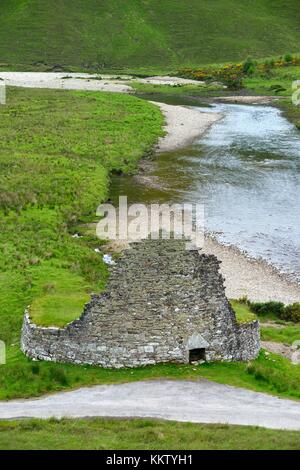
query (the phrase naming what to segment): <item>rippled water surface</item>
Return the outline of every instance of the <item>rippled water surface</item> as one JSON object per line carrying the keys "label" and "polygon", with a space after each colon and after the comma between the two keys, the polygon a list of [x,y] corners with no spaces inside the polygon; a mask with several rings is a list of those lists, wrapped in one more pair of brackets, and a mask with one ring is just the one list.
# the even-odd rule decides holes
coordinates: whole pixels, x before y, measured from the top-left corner
{"label": "rippled water surface", "polygon": [[257,259],[261,257],[295,278],[300,279],[300,209],[299,205],[300,171],[300,132],[284,118],[278,109],[268,106],[258,106],[218,104],[210,110],[224,113],[224,119],[212,127],[208,134],[190,147],[180,151],[160,155],[155,162],[150,177],[150,186],[146,187],[143,181],[133,186],[131,178],[120,178],[113,185],[113,192],[128,194],[131,200],[142,202],[166,201],[201,202],[205,204],[207,230],[214,233],[220,242],[235,245]]}

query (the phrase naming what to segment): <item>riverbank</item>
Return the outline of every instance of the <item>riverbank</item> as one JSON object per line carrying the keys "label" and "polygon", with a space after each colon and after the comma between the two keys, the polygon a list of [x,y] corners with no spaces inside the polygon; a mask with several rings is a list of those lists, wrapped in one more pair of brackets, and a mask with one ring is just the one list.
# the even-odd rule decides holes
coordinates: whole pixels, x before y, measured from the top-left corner
{"label": "riverbank", "polygon": [[[300,284],[290,280],[271,265],[263,261],[252,259],[235,247],[223,245],[207,234],[205,241],[204,251],[215,255],[222,262],[221,271],[225,279],[226,290],[228,298],[237,299],[247,296],[251,301],[278,301],[287,304],[299,302],[300,298]],[[186,146],[205,133],[212,125],[224,116],[220,113],[204,112],[194,108],[168,105],[161,103],[153,103],[159,105],[165,116],[167,124],[166,129],[166,136],[160,140],[157,153],[168,152]],[[228,102],[248,104],[270,104],[274,101],[274,97],[233,96],[227,98]],[[143,175],[136,177],[139,181],[156,189],[164,182],[154,179],[156,178],[147,174],[147,166],[145,166]],[[155,161],[149,167],[149,172],[152,172]],[[226,98],[219,98],[222,102]]]}
{"label": "riverbank", "polygon": [[282,302],[288,304],[299,302],[300,296],[300,286],[298,283],[289,281],[285,276],[281,274],[273,267],[262,261],[255,260],[250,258],[235,247],[222,245],[209,235],[206,235],[204,249],[206,253],[215,255],[221,262],[221,272],[225,279],[226,293],[228,298],[237,299],[244,297],[248,297],[251,301],[259,301],[263,302],[274,301]]}
{"label": "riverbank", "polygon": [[273,103],[274,101],[279,99],[278,97],[268,96],[264,96],[242,95],[236,95],[234,96],[225,96],[215,97],[212,101],[220,102],[236,104],[249,104],[247,105],[255,104],[264,105]]}
{"label": "riverbank", "polygon": [[152,101],[152,103],[160,107],[161,110],[165,117],[166,123],[165,130],[166,134],[165,137],[161,138],[158,144],[157,151],[161,153],[176,150],[184,147],[193,142],[196,138],[200,137],[216,122],[220,120],[223,116],[221,113],[201,112],[197,109],[190,108],[183,106],[174,106]]}

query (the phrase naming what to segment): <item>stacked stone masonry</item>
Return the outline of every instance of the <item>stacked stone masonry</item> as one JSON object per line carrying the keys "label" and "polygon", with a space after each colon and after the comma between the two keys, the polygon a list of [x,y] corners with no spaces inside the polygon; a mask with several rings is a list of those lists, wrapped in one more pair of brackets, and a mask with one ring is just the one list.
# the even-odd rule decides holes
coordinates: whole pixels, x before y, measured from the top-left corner
{"label": "stacked stone masonry", "polygon": [[192,351],[200,352],[207,361],[247,361],[257,357],[260,349],[259,323],[238,324],[234,312],[225,296],[224,281],[219,271],[219,261],[213,256],[208,256],[196,251],[187,251],[184,241],[147,240],[131,246],[112,269],[105,293],[92,296],[91,300],[86,306],[80,319],[73,322],[63,329],[38,327],[30,321],[30,312],[26,311],[22,332],[21,347],[24,353],[31,358],[64,363],[89,364],[112,368],[133,367],[161,363],[189,363]]}

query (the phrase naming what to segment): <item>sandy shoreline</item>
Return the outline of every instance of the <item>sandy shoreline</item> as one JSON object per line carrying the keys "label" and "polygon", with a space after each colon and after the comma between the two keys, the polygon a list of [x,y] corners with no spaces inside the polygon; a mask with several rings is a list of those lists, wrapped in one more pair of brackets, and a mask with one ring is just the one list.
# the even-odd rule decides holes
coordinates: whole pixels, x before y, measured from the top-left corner
{"label": "sandy shoreline", "polygon": [[288,280],[270,265],[262,261],[251,259],[234,247],[222,245],[208,235],[205,238],[205,243],[203,251],[206,253],[215,255],[221,262],[221,272],[225,279],[226,293],[229,298],[238,299],[245,296],[254,301],[278,301],[287,304],[299,302],[300,298],[300,284]]}
{"label": "sandy shoreline", "polygon": [[[290,281],[273,267],[264,262],[251,259],[236,248],[222,245],[207,234],[205,241],[204,252],[213,254],[222,262],[221,271],[225,279],[226,293],[229,298],[238,299],[245,296],[254,301],[278,301],[288,304],[300,301],[300,284]],[[224,116],[219,113],[206,113],[195,109],[182,106],[173,106],[160,103],[153,103],[159,105],[166,118],[166,136],[159,141],[158,153],[176,150],[186,146],[206,132],[212,125]],[[250,103],[266,103],[266,97],[238,97],[239,102]],[[233,101],[237,97],[231,97]]]}
{"label": "sandy shoreline", "polygon": [[183,106],[176,106],[164,104],[165,103],[151,102],[156,105],[159,106],[165,117],[166,121],[165,132],[166,130],[166,136],[161,139],[158,144],[158,152],[163,152],[172,151],[186,146],[194,141],[198,137],[202,136],[212,125],[224,116],[220,113],[216,113],[200,111],[197,109],[190,108]]}

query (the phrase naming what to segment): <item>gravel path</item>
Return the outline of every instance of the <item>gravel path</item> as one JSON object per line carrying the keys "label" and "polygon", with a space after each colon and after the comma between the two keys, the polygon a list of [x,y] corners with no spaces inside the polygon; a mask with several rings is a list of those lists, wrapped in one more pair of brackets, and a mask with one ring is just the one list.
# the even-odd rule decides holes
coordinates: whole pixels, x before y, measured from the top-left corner
{"label": "gravel path", "polygon": [[250,425],[276,429],[300,430],[300,403],[281,399],[267,395],[203,380],[195,382],[189,381],[172,381],[162,380],[160,381],[139,382],[117,385],[97,386],[70,392],[60,393],[39,399],[31,400],[23,400],[0,403],[0,419],[13,419],[29,417],[46,419],[52,417],[60,418],[65,417],[72,418],[95,417],[144,417],[198,423],[217,423],[237,425]]}

